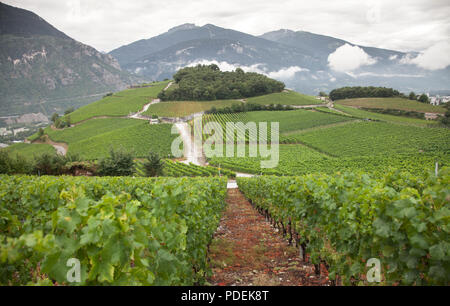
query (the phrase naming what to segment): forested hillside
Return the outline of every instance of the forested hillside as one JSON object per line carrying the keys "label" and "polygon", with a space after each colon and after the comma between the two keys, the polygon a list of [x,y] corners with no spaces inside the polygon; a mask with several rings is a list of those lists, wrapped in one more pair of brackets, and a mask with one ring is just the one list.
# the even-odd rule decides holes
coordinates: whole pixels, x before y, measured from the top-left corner
{"label": "forested hillside", "polygon": [[198,65],[195,67],[188,67],[180,70],[173,76],[176,84],[171,90],[161,92],[158,97],[163,101],[174,100],[182,101],[183,100],[202,100],[231,99],[235,99],[251,97],[284,91],[284,83],[271,79],[263,75],[255,73],[247,73],[239,68],[231,72],[222,72],[216,64],[211,65]]}

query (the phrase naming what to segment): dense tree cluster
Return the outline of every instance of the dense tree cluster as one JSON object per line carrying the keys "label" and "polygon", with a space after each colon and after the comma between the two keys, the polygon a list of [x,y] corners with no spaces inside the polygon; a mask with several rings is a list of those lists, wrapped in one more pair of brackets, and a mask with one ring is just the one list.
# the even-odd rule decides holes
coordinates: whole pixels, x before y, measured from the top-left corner
{"label": "dense tree cluster", "polygon": [[329,95],[332,100],[346,99],[353,98],[359,98],[380,97],[387,97],[402,96],[399,91],[395,90],[391,88],[368,86],[370,87],[361,87],[345,87],[337,89],[332,90]]}
{"label": "dense tree cluster", "polygon": [[205,101],[221,99],[236,99],[245,98],[273,93],[280,92],[285,88],[285,84],[257,73],[247,73],[239,68],[231,72],[222,72],[216,64],[210,65],[199,65],[195,67],[189,67],[181,69],[174,75],[174,79],[177,85],[167,91],[163,91],[157,96],[163,101],[178,101],[189,100],[198,101]]}
{"label": "dense tree cluster", "polygon": [[80,159],[78,155],[69,154],[66,156],[62,156],[55,153],[46,153],[34,157],[34,159],[28,159],[18,154],[14,157],[10,155],[5,151],[0,151],[0,174],[19,174],[42,175],[68,175],[72,174],[69,169],[68,165],[79,161]]}
{"label": "dense tree cluster", "polygon": [[419,102],[425,103],[429,103],[429,99],[427,95],[425,94],[421,94],[418,99]]}

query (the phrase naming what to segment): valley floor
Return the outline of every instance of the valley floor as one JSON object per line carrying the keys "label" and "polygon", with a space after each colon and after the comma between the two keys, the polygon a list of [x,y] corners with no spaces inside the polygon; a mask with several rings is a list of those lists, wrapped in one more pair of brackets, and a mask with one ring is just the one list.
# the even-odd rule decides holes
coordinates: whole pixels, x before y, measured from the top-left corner
{"label": "valley floor", "polygon": [[249,286],[304,286],[331,285],[325,272],[320,276],[316,275],[313,265],[302,261],[297,248],[288,245],[287,241],[277,229],[273,228],[269,222],[249,203],[239,189],[228,189],[227,206],[211,246],[209,257],[212,265],[213,275],[207,280],[211,285],[228,286],[232,285]]}

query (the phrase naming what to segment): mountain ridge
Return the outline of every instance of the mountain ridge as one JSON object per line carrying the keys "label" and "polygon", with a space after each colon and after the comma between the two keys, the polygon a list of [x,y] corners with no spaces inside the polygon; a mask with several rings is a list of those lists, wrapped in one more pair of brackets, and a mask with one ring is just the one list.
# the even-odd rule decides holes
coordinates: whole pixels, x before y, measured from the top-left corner
{"label": "mountain ridge", "polygon": [[[426,91],[448,87],[450,68],[439,71],[429,71],[408,62],[408,57],[416,57],[418,53],[409,53],[370,46],[361,46],[339,38],[302,31],[294,31],[285,29],[269,32],[256,36],[230,29],[223,28],[210,24],[197,26],[191,22],[173,28],[157,36],[135,42],[111,51],[109,54],[116,57],[124,70],[154,80],[169,78],[180,68],[201,63],[218,63],[225,69],[242,68],[247,71],[260,72],[284,81],[289,88],[315,95],[320,91],[329,91],[335,88],[345,86],[383,86],[397,88],[402,91]],[[340,60],[357,62],[342,71],[330,61],[339,62]]]}
{"label": "mountain ridge", "polygon": [[63,112],[66,108],[79,106],[93,101],[99,94],[122,89],[141,79],[123,71],[115,58],[108,54],[102,54],[95,49],[71,38],[51,25],[33,12],[0,3],[0,50],[0,90],[2,94],[0,98],[0,112],[1,116],[39,112],[48,116],[54,112]]}

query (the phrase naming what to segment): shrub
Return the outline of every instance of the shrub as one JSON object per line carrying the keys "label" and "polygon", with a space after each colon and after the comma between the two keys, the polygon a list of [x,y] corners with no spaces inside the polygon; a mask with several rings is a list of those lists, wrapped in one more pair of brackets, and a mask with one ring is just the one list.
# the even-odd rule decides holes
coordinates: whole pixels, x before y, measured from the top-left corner
{"label": "shrub", "polygon": [[0,174],[31,174],[33,171],[33,166],[31,162],[30,162],[21,155],[17,154],[15,158],[13,158],[5,151],[0,151]]}
{"label": "shrub", "polygon": [[45,153],[36,157],[35,156],[34,173],[41,175],[60,175],[64,173],[64,168],[66,161],[64,157],[56,154],[56,153],[51,154],[49,153]]}
{"label": "shrub", "polygon": [[124,150],[117,150],[111,149],[109,157],[103,159],[99,162],[98,173],[101,176],[130,176],[133,174],[134,170],[133,154],[129,152],[125,152]]}
{"label": "shrub", "polygon": [[149,152],[148,158],[147,162],[144,163],[144,168],[146,176],[151,177],[153,177],[161,175],[163,170],[164,164],[158,154],[153,152]]}

